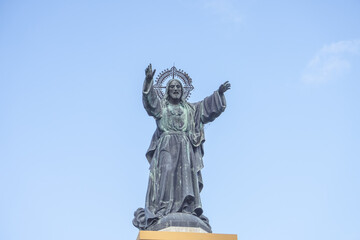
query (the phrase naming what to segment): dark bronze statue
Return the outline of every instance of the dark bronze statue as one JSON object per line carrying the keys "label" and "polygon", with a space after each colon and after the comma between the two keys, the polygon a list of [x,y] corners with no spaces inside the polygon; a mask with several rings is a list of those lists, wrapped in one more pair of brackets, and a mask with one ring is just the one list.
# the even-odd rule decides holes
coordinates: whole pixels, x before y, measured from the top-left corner
{"label": "dark bronze statue", "polygon": [[133,225],[142,230],[160,230],[169,226],[188,227],[198,227],[208,232],[212,232],[208,219],[204,216],[200,197],[200,193],[203,187],[201,172],[203,165],[204,124],[211,122],[225,110],[226,105],[224,93],[230,89],[230,82],[225,82],[212,95],[197,103],[188,103],[184,97],[184,88],[180,80],[174,79],[168,81],[164,95],[161,99],[155,92],[153,84],[153,78],[156,70],[152,71],[151,63],[145,70],[146,75],[143,87],[143,105],[148,114],[156,119],[157,128],[152,138],[146,157],[150,164],[150,175],[146,197],[145,208],[139,208],[135,213]]}

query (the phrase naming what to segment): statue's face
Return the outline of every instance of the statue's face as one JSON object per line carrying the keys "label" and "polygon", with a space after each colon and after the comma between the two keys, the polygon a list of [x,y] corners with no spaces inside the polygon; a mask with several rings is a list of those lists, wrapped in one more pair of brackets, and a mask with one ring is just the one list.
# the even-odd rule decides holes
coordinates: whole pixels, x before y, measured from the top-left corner
{"label": "statue's face", "polygon": [[176,80],[172,80],[169,85],[169,95],[172,99],[177,100],[179,100],[181,98],[182,94],[182,86],[180,82]]}

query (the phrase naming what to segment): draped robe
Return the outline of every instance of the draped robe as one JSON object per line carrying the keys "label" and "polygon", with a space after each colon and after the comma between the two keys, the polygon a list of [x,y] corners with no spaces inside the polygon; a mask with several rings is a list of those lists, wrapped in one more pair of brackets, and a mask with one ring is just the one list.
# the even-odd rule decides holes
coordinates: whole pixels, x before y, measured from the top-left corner
{"label": "draped robe", "polygon": [[212,121],[217,117],[225,110],[226,104],[224,95],[220,95],[218,91],[207,97],[202,101],[195,103],[189,103],[183,99],[179,104],[172,105],[166,98],[160,99],[156,95],[152,82],[148,83],[145,80],[143,90],[143,105],[148,114],[156,120],[157,129],[153,135],[151,142],[146,154],[146,157],[150,164],[150,173],[145,205],[145,217],[144,230],[158,219],[171,213],[175,213],[179,212],[192,214],[203,219],[202,214],[203,213],[200,196],[203,185],[201,174],[201,170],[203,167],[203,144],[205,140],[203,125]]}

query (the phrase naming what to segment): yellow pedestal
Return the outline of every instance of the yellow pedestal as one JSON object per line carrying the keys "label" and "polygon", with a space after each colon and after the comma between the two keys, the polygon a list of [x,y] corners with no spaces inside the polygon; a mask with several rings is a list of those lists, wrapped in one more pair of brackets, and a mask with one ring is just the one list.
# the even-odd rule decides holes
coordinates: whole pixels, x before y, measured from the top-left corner
{"label": "yellow pedestal", "polygon": [[237,235],[233,234],[221,234],[205,233],[201,233],[179,232],[173,232],[153,231],[140,231],[137,240],[237,240]]}

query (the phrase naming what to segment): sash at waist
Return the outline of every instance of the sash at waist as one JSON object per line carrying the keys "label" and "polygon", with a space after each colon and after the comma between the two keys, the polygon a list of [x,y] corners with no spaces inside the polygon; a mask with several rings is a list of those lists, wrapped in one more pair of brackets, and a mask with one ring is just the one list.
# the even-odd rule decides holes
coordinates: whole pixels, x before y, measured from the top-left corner
{"label": "sash at waist", "polygon": [[161,133],[160,137],[162,137],[168,135],[177,135],[188,136],[188,133],[187,132],[177,131],[168,131]]}

